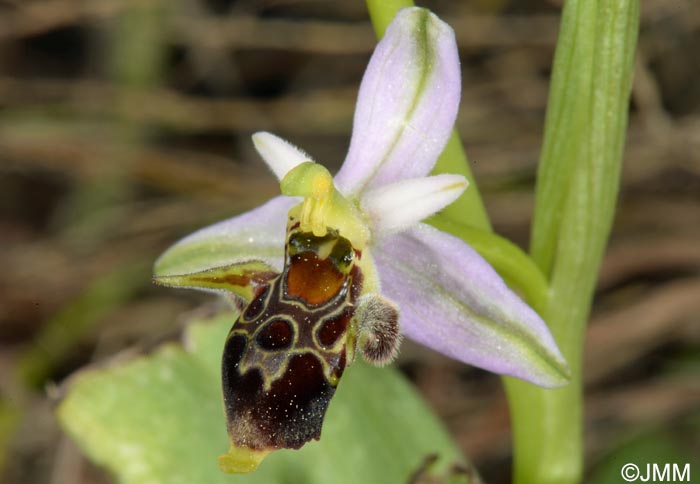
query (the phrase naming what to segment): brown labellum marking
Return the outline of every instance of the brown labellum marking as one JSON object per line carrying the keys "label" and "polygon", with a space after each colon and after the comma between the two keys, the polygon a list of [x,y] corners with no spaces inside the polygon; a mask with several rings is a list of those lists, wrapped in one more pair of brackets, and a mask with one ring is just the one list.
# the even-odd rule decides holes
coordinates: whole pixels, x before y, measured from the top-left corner
{"label": "brown labellum marking", "polygon": [[323,321],[322,322],[317,331],[317,339],[322,346],[326,348],[332,348],[340,338],[346,331],[353,313],[347,310],[337,316]]}
{"label": "brown labellum marking", "polygon": [[286,349],[290,347],[292,343],[294,335],[293,330],[289,322],[281,319],[277,319],[269,322],[258,333],[256,340],[257,344],[263,349],[273,351]]}
{"label": "brown labellum marking", "polygon": [[264,456],[272,450],[283,448],[299,448],[311,439],[318,439],[327,407],[348,361],[352,359],[355,337],[350,335],[356,304],[362,289],[362,272],[356,263],[357,255],[349,241],[331,230],[323,237],[297,231],[298,224],[289,223],[284,270],[279,276],[256,288],[250,301],[232,330],[224,350],[222,365],[222,380],[229,435],[232,449],[219,460],[222,467],[232,472],[248,472],[255,469]]}
{"label": "brown labellum marking", "polygon": [[346,278],[329,259],[320,259],[314,252],[302,252],[291,257],[287,274],[286,291],[288,296],[303,300],[311,305],[320,305],[329,301],[339,292]]}
{"label": "brown labellum marking", "polygon": [[246,321],[252,321],[260,316],[265,308],[266,299],[270,290],[271,285],[267,284],[259,287],[256,291],[253,298],[243,313],[242,319]]}
{"label": "brown labellum marking", "polygon": [[226,343],[223,358],[223,368],[236,371],[247,348],[247,337],[240,334],[231,333]]}
{"label": "brown labellum marking", "polygon": [[337,361],[334,366],[329,381],[333,387],[336,387],[343,373],[347,363],[346,348],[344,347],[341,351],[338,357]]}
{"label": "brown labellum marking", "polygon": [[236,392],[228,395],[226,409],[229,422],[230,436],[234,445],[257,450],[287,448],[299,448],[310,439],[319,439],[322,424],[328,404],[335,390],[326,379],[323,373],[323,366],[316,356],[311,353],[292,355],[286,371],[280,378],[275,381],[268,392],[263,389],[262,377],[257,369],[251,370],[242,375],[235,372],[227,372],[224,376],[224,389],[235,388]]}

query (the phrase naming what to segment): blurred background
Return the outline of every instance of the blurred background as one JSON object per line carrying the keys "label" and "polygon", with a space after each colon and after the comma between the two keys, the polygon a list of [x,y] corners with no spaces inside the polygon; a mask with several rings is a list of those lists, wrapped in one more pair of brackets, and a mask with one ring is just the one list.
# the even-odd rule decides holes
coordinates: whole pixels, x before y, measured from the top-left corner
{"label": "blurred background", "polygon": [[[375,40],[363,1],[281,0],[0,0],[0,475],[6,483],[110,483],[114,479],[88,462],[61,432],[52,415],[56,383],[83,365],[107,359],[131,346],[147,349],[178,336],[188,313],[213,300],[205,295],[157,288],[150,284],[150,264],[163,249],[193,229],[248,209],[278,193],[278,185],[253,150],[250,134],[265,129],[291,140],[334,171],[340,164],[348,144],[357,89]],[[630,121],[618,212],[600,278],[588,336],[586,356],[587,482],[619,482],[619,463],[639,455],[651,462],[688,462],[700,455],[700,58],[700,4],[695,0],[644,0]],[[422,1],[456,29],[463,69],[463,97],[457,124],[496,231],[527,247],[537,160],[561,5],[557,0]],[[406,342],[397,364],[443,420],[451,435],[490,483],[509,483],[511,454],[507,404],[498,378]]]}

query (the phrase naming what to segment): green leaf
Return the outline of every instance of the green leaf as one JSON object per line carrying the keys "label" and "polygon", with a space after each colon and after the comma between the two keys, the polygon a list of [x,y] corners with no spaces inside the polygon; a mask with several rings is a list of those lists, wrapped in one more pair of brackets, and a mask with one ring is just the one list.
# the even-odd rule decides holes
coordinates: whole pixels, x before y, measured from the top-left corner
{"label": "green leaf", "polygon": [[2,475],[6,465],[9,454],[8,449],[13,442],[13,438],[19,426],[22,416],[22,410],[19,404],[11,399],[0,395],[0,475]]}
{"label": "green leaf", "polygon": [[[329,409],[320,442],[309,443],[299,451],[283,450],[271,454],[254,474],[231,476],[218,471],[217,457],[228,449],[220,383],[220,359],[224,341],[234,316],[224,313],[208,321],[200,321],[190,326],[185,337],[185,348],[172,343],[164,345],[151,355],[101,369],[83,370],[69,382],[66,396],[58,408],[58,416],[63,427],[92,459],[111,470],[122,483],[205,483],[209,484],[238,482],[261,483],[378,483],[408,482],[410,476],[419,469],[430,455],[437,454],[440,460],[430,468],[431,473],[447,474],[452,463],[465,463],[439,422],[396,370],[389,368],[378,369],[358,363],[347,369]],[[459,482],[469,482],[463,474]]]}
{"label": "green leaf", "polygon": [[[632,438],[625,436],[613,446],[612,451],[596,464],[587,481],[591,484],[616,484],[622,482],[621,471],[625,465],[633,464],[639,469],[642,477],[646,478],[647,472],[656,482],[682,482],[687,480],[680,478],[688,466],[686,478],[690,479],[700,461],[692,449],[696,449],[700,441],[700,435],[696,415],[695,422],[688,420],[674,423],[672,430],[661,428],[645,429]],[[668,465],[667,479],[654,479],[653,469],[647,469],[647,464],[653,467],[654,463],[661,474]],[[672,468],[676,465],[676,475]],[[640,477],[639,482],[644,482]]]}

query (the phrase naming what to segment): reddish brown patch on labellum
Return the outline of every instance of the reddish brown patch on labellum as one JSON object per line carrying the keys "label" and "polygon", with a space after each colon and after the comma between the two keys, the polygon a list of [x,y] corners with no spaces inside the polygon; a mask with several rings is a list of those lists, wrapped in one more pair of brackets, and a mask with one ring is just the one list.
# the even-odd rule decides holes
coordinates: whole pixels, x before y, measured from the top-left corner
{"label": "reddish brown patch on labellum", "polygon": [[246,308],[242,316],[242,320],[250,321],[260,316],[265,308],[266,300],[271,287],[269,284],[265,284],[257,289],[252,300]]}
{"label": "reddish brown patch on labellum", "polygon": [[314,253],[305,251],[291,257],[286,280],[286,292],[291,297],[301,299],[311,305],[320,305],[327,302],[337,295],[344,283],[345,277],[335,266],[330,259],[321,259]]}
{"label": "reddish brown patch on labellum", "polygon": [[293,330],[289,322],[285,320],[274,320],[267,323],[258,334],[256,338],[257,345],[266,350],[280,350],[289,348],[291,345],[294,337]]}
{"label": "reddish brown patch on labellum", "polygon": [[338,316],[327,320],[322,323],[317,332],[317,336],[318,340],[324,347],[329,348],[333,347],[340,337],[345,334],[351,318],[352,316],[352,311],[346,310]]}

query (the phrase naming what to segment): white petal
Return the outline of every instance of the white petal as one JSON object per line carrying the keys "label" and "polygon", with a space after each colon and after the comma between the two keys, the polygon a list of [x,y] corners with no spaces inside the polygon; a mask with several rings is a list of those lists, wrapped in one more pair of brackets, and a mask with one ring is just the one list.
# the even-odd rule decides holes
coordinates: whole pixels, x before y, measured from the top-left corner
{"label": "white petal", "polygon": [[254,145],[260,155],[279,180],[281,180],[291,169],[304,162],[309,161],[313,161],[311,157],[303,151],[287,141],[268,132],[256,132],[252,137]]}
{"label": "white petal", "polygon": [[457,175],[444,174],[433,176],[403,180],[395,183],[370,190],[363,197],[361,203],[363,211],[368,217],[372,226],[374,236],[394,233],[407,228],[435,213],[456,200],[468,186],[468,182],[463,176]]}

